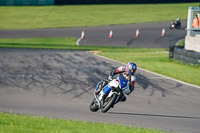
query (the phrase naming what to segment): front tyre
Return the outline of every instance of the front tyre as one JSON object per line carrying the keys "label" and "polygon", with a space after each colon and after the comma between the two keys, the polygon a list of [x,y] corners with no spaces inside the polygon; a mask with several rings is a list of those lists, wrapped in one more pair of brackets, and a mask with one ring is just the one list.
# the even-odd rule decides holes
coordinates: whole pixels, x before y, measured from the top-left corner
{"label": "front tyre", "polygon": [[89,107],[92,112],[95,112],[99,110],[98,105],[97,107],[96,102],[95,98],[94,98]]}
{"label": "front tyre", "polygon": [[118,96],[116,93],[113,93],[111,97],[107,97],[106,96],[105,101],[101,108],[101,112],[105,113],[112,107],[113,107]]}

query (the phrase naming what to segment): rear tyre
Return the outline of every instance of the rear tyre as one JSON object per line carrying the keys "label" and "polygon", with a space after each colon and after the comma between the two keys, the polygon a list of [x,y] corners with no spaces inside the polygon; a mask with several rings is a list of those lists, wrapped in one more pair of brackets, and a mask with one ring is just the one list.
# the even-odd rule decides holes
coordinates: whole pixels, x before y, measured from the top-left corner
{"label": "rear tyre", "polygon": [[105,100],[105,101],[101,108],[101,112],[105,113],[112,107],[113,107],[118,96],[116,93],[112,93],[114,94],[110,97],[106,97]]}
{"label": "rear tyre", "polygon": [[95,112],[99,110],[98,105],[97,107],[96,102],[95,98],[94,98],[89,107],[92,112]]}

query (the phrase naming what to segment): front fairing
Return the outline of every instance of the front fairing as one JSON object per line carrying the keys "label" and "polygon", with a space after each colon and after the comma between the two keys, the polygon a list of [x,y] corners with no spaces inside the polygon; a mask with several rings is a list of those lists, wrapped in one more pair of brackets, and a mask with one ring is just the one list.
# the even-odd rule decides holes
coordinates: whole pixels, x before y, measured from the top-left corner
{"label": "front fairing", "polygon": [[107,84],[103,89],[104,94],[110,93],[108,92],[113,88],[111,87],[115,88],[118,88],[122,90],[123,91],[128,88],[128,79],[127,81],[126,77],[123,76],[125,75],[120,75],[115,79],[114,79]]}
{"label": "front fairing", "polygon": [[119,88],[123,90],[126,90],[124,89],[128,88],[128,80],[122,75],[121,75],[118,77],[119,81]]}
{"label": "front fairing", "polygon": [[124,75],[120,75],[115,79],[114,79],[107,84],[102,90],[99,94],[98,97],[99,100],[101,100],[103,95],[107,95],[112,89],[113,88],[118,88],[122,90],[124,93],[125,89],[126,91],[128,87],[128,81]]}
{"label": "front fairing", "polygon": [[114,79],[108,83],[103,89],[104,94],[106,94],[113,88],[111,87],[115,88],[118,88],[119,86],[119,80],[118,79]]}

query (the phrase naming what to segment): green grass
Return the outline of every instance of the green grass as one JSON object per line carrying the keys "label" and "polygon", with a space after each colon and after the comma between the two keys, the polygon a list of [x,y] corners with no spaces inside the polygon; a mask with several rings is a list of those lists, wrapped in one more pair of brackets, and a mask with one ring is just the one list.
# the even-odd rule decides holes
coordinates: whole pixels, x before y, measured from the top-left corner
{"label": "green grass", "polygon": [[140,50],[136,49],[133,49],[129,52],[118,52],[112,51],[106,52],[102,52],[101,55],[126,63],[130,61],[134,61],[139,67],[164,75],[180,80],[186,82],[200,86],[200,76],[199,78],[200,72],[200,67],[198,66],[193,66],[189,65],[174,61],[169,59],[169,55],[168,51],[165,51],[164,49],[160,51],[154,50],[148,51],[150,50],[144,50],[142,53]]}
{"label": "green grass", "polygon": [[37,117],[25,115],[19,115],[3,113],[0,113],[0,132],[5,133],[100,133],[104,132],[111,133],[166,133],[163,131],[161,131],[153,129],[135,128],[128,126],[110,124],[96,123],[87,122],[71,120],[55,119],[48,118],[44,117]]}
{"label": "green grass", "polygon": [[200,86],[199,73],[200,75],[200,66],[193,66],[185,64],[175,61],[169,59],[169,54],[167,49],[149,49],[141,48],[119,47],[103,47],[97,46],[99,47],[91,46],[76,46],[75,41],[76,43],[76,38],[24,38],[20,39],[20,38],[16,39],[12,38],[14,39],[0,39],[0,47],[5,47],[26,48],[42,48],[63,49],[72,49],[87,50],[91,51],[92,50],[96,50],[101,51],[100,55],[125,63],[132,61],[136,62],[139,67],[142,68],[161,74],[177,79],[193,84]]}
{"label": "green grass", "polygon": [[0,47],[17,48],[46,48],[63,49],[76,49],[75,44],[75,43],[77,39],[75,38],[69,38],[60,37],[56,38],[0,38]]}
{"label": "green grass", "polygon": [[184,39],[180,41],[179,41],[177,45],[178,46],[184,46],[185,44],[185,39]]}
{"label": "green grass", "polygon": [[153,22],[170,21],[174,20],[178,17],[186,20],[187,18],[188,6],[198,6],[198,3],[185,3],[183,4],[147,4],[113,5],[87,5],[49,6],[0,6],[0,29],[6,30],[11,29],[24,29],[45,28],[68,27],[94,26],[104,25],[119,24],[141,23],[146,22]]}

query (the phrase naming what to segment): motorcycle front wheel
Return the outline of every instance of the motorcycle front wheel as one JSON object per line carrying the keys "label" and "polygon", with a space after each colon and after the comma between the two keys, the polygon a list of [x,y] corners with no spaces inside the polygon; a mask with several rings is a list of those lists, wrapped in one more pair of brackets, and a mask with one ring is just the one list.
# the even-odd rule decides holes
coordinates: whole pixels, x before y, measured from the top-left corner
{"label": "motorcycle front wheel", "polygon": [[113,107],[118,96],[116,93],[112,93],[114,94],[110,97],[106,97],[104,101],[104,103],[101,108],[101,112],[105,113],[112,107]]}
{"label": "motorcycle front wheel", "polygon": [[96,102],[95,98],[94,98],[89,107],[92,112],[95,112],[99,110],[99,108],[96,104]]}

